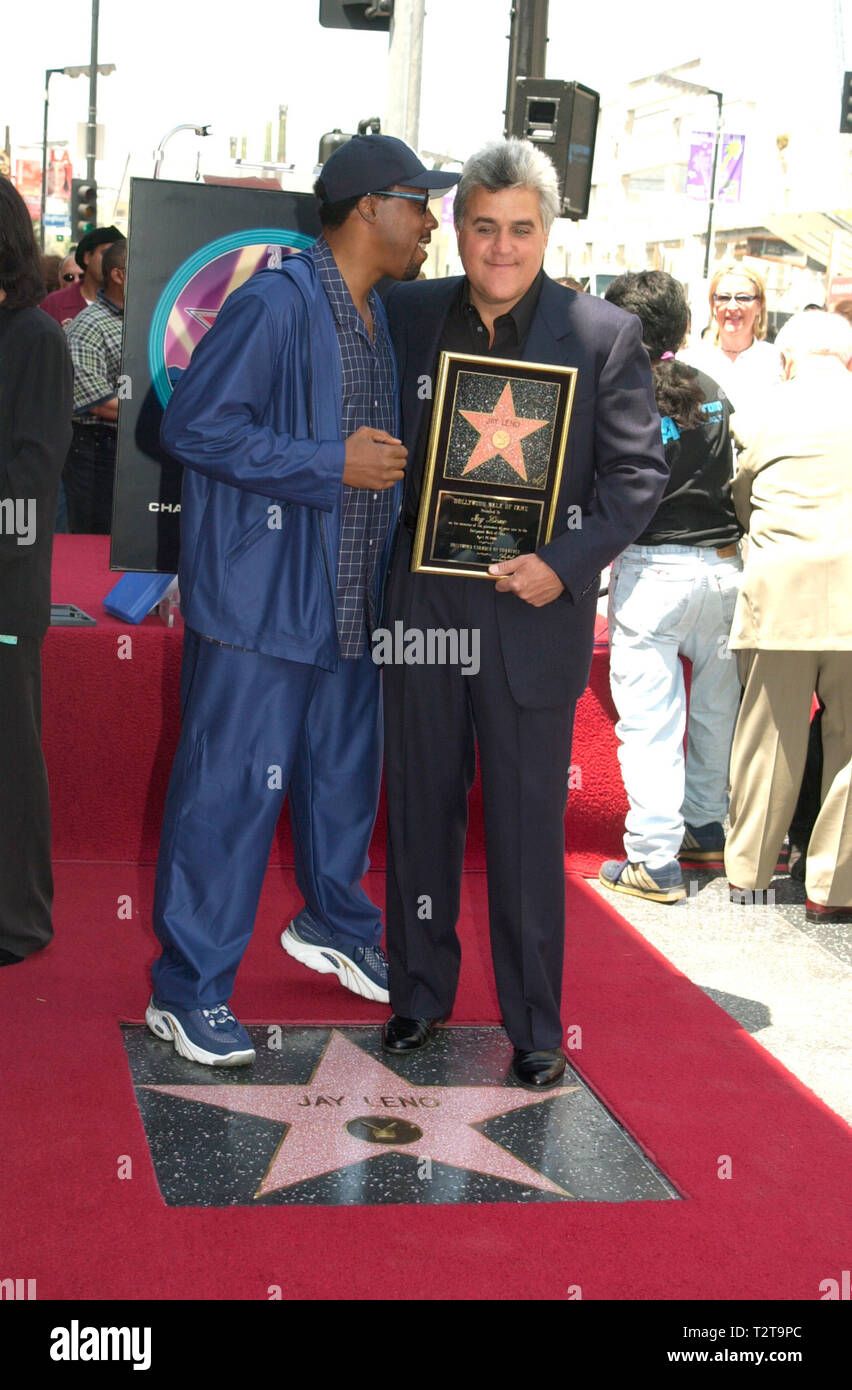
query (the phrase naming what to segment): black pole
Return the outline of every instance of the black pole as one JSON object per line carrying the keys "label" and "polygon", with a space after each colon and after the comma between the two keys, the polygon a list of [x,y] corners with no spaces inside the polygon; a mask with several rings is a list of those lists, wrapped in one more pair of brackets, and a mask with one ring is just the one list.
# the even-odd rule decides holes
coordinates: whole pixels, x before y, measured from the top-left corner
{"label": "black pole", "polygon": [[89,183],[94,183],[96,179],[97,104],[99,0],[92,0],[91,43],[88,120],[87,125],[86,155],[87,163],[86,178]]}
{"label": "black pole", "polygon": [[48,152],[49,85],[50,79],[55,70],[45,70],[45,77],[42,157],[41,186],[41,206],[39,239],[42,252],[45,248],[45,228]]}
{"label": "black pole", "polygon": [[543,78],[546,72],[546,55],[549,0],[514,0],[510,14],[509,55],[504,135],[508,136],[513,131],[516,112],[517,80],[520,77]]}
{"label": "black pole", "polygon": [[723,95],[719,92],[715,91],[711,93],[716,97],[717,105],[717,117],[714,144],[709,203],[703,278],[707,281],[709,274],[716,194],[716,184],[719,148],[721,137]]}

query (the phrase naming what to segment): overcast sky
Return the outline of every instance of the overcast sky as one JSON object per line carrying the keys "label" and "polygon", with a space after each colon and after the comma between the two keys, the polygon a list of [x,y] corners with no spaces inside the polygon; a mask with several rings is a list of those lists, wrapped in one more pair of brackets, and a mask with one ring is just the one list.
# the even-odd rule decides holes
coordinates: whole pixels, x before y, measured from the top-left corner
{"label": "overcast sky", "polygon": [[[315,161],[319,135],[335,126],[352,130],[358,119],[383,112],[386,87],[387,35],[325,30],[318,23],[319,0],[242,0],[238,5],[202,7],[192,0],[101,0],[99,61],[116,63],[116,73],[99,84],[99,117],[107,126],[107,162],[98,169],[102,183],[117,182],[129,154],[132,173],[151,174],[154,148],[170,126],[189,121],[212,124],[216,138],[205,142],[203,167],[209,172],[226,167],[229,135],[248,133],[255,158],[261,158],[264,122],[276,118],[279,102],[289,107],[287,157],[309,168]],[[762,55],[780,39],[802,78],[816,69],[823,86],[833,89],[834,77],[820,61],[831,27],[845,26],[848,68],[852,25],[852,0],[814,0],[794,15],[758,0],[714,0],[713,5],[641,5],[635,0],[551,0],[547,76],[579,80],[607,94],[627,81],[704,56],[703,81],[713,86],[713,53],[734,61],[743,86],[772,83]],[[509,0],[427,0],[420,148],[465,156],[484,140],[501,133],[508,56]],[[90,0],[39,0],[28,6],[16,3],[6,23],[0,122],[11,125],[13,147],[41,141],[44,68],[89,62]],[[76,138],[76,124],[87,119],[87,81],[56,77],[51,84],[51,139]],[[198,141],[183,133],[171,142],[163,176],[191,177]],[[808,52],[816,12],[822,14],[816,53]],[[776,96],[783,75],[775,68]]]}

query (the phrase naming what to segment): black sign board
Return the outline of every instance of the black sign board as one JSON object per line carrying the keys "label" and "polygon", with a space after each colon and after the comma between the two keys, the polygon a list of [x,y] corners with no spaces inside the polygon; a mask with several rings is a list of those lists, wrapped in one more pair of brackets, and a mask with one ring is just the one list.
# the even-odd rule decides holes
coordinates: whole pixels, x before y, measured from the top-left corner
{"label": "black sign board", "polygon": [[143,179],[131,181],[130,226],[115,490],[112,532],[111,569],[171,573],[178,568],[181,468],[160,449],[159,430],[165,406],[198,341],[211,326],[226,296],[257,270],[279,266],[284,257],[307,249],[320,231],[313,194]]}

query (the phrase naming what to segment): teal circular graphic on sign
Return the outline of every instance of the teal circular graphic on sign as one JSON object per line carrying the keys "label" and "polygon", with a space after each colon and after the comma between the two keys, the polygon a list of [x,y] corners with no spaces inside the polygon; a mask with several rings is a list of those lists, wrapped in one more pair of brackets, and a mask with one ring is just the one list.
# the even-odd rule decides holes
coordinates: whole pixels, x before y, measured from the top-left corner
{"label": "teal circular graphic on sign", "polygon": [[148,353],[151,382],[161,405],[166,406],[177,381],[185,370],[197,344],[210,328],[228,295],[260,269],[278,269],[285,257],[302,251],[312,245],[313,238],[303,233],[279,228],[252,228],[221,237],[200,248],[184,261],[169,279],[155,307],[149,335]]}

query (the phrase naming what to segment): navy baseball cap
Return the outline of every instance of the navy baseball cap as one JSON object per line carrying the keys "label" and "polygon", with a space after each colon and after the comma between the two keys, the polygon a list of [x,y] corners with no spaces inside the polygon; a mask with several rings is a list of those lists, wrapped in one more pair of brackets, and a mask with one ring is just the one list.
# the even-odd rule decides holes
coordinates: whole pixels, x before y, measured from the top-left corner
{"label": "navy baseball cap", "polygon": [[387,189],[396,184],[438,192],[448,189],[458,182],[460,174],[427,169],[412,149],[397,137],[370,134],[354,136],[336,149],[323,166],[316,184],[318,194],[324,203],[333,204]]}

